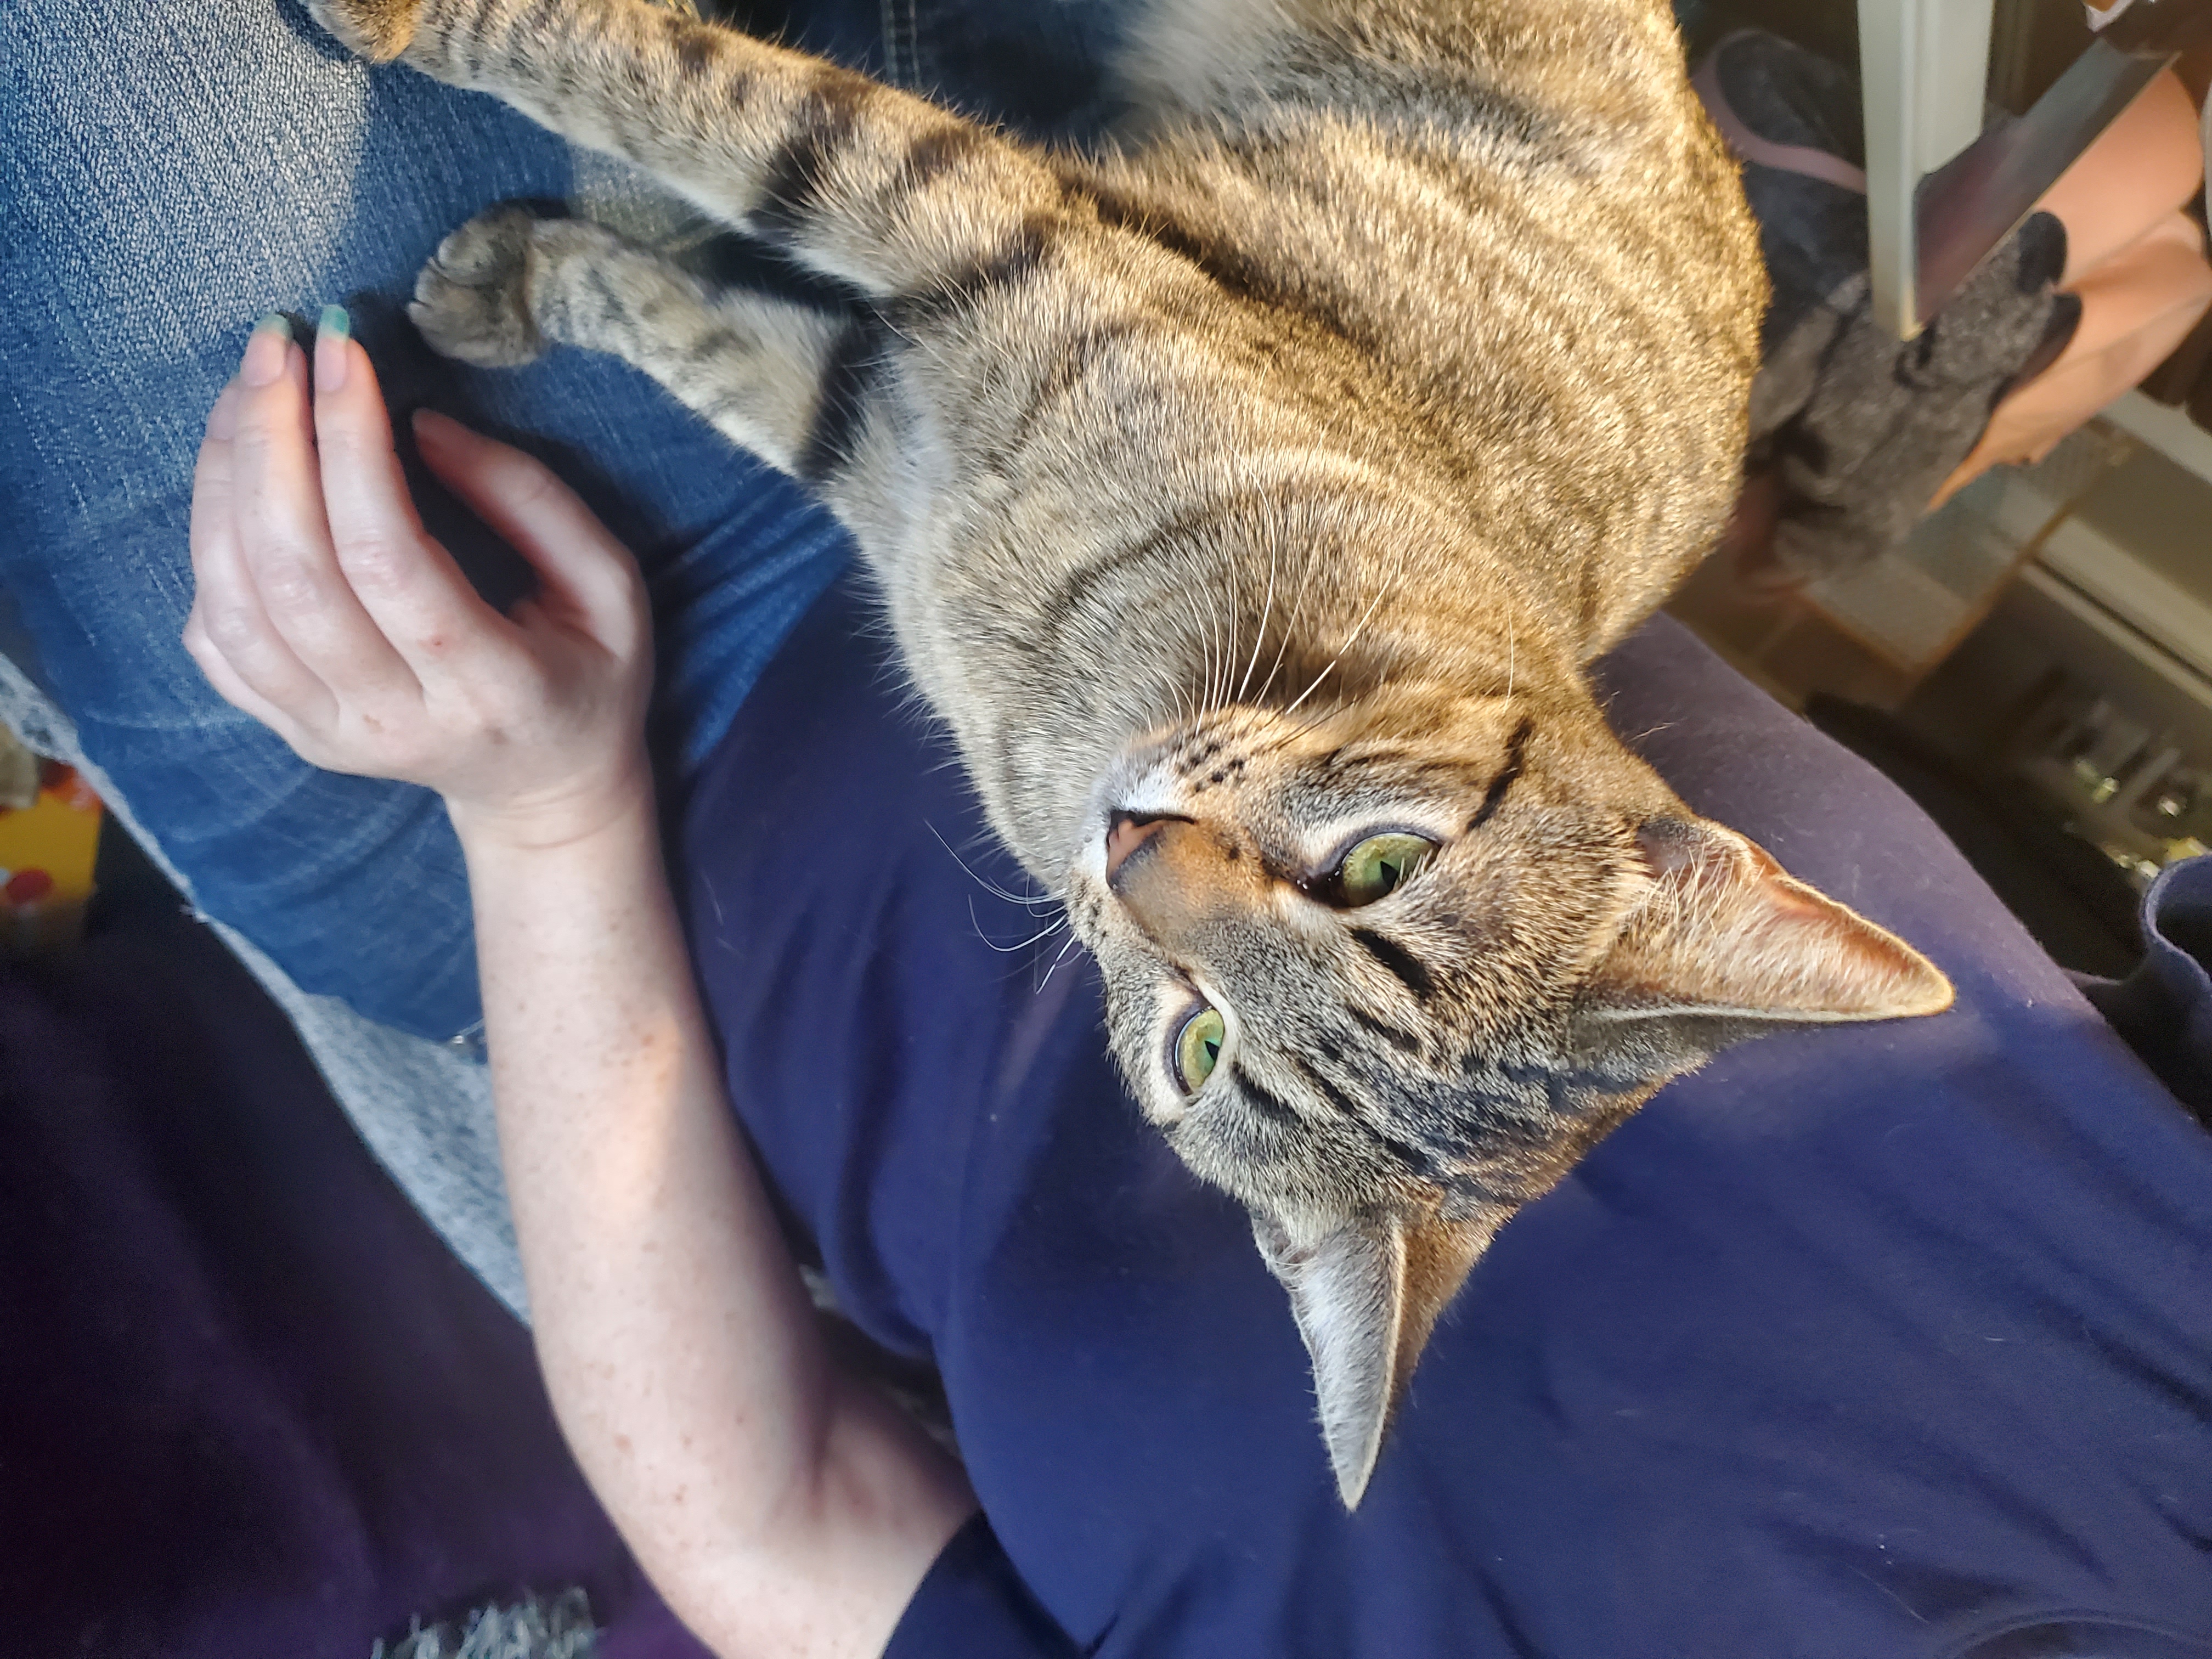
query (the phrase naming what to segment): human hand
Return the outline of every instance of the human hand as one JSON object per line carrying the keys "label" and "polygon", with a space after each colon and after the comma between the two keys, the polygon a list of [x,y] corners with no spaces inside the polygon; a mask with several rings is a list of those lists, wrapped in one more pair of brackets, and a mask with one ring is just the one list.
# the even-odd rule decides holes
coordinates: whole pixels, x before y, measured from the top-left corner
{"label": "human hand", "polygon": [[374,371],[334,307],[318,331],[313,397],[306,358],[281,318],[265,319],[211,412],[196,473],[190,534],[197,590],[182,642],[222,696],[269,726],[307,762],[330,769],[419,783],[441,793],[465,843],[550,847],[587,836],[650,789],[641,731],[651,675],[651,626],[642,583],[632,558],[569,489],[533,459],[426,410],[413,423],[422,459],[440,479],[523,555],[538,575],[538,592],[504,617],[484,602],[419,520],[403,479]]}

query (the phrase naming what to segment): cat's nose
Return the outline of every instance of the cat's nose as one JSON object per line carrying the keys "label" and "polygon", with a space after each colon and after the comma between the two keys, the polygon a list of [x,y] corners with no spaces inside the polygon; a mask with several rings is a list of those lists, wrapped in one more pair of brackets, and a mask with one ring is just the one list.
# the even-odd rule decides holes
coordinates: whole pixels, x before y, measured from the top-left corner
{"label": "cat's nose", "polygon": [[1105,848],[1105,873],[1110,889],[1119,891],[1119,875],[1132,856],[1139,852],[1167,823],[1185,821],[1165,815],[1140,814],[1115,811],[1110,816]]}
{"label": "cat's nose", "polygon": [[1155,941],[1172,948],[1190,929],[1212,923],[1227,913],[1248,909],[1255,904],[1266,878],[1257,858],[1218,827],[1177,817],[1131,825],[1124,838],[1122,856],[1115,864],[1109,848],[1109,888],[1128,913]]}

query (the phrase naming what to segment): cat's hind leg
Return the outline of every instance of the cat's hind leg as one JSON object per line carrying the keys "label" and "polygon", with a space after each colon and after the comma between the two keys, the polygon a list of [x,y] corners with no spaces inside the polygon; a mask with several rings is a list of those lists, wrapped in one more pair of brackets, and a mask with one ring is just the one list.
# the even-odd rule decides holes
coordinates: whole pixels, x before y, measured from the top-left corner
{"label": "cat's hind leg", "polygon": [[712,289],[668,260],[586,220],[541,217],[520,206],[503,206],[477,216],[448,236],[419,276],[410,314],[428,342],[443,355],[485,367],[509,366],[532,361],[555,342],[611,354],[646,372],[735,443],[807,483],[822,485],[847,461],[864,416],[866,390],[892,342],[872,317],[814,307],[742,289]]}

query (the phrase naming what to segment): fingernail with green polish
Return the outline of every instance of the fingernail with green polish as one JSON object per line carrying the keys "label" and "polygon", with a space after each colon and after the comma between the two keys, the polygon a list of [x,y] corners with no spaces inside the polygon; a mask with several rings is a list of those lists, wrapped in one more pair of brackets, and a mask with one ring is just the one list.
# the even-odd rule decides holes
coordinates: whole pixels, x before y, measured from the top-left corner
{"label": "fingernail with green polish", "polygon": [[241,362],[240,378],[249,386],[259,387],[271,384],[282,375],[292,336],[289,322],[282,313],[272,312],[264,316],[256,325]]}
{"label": "fingernail with green polish", "polygon": [[336,392],[344,387],[348,376],[350,320],[347,311],[338,305],[325,306],[319,315],[314,356],[315,382],[319,395]]}

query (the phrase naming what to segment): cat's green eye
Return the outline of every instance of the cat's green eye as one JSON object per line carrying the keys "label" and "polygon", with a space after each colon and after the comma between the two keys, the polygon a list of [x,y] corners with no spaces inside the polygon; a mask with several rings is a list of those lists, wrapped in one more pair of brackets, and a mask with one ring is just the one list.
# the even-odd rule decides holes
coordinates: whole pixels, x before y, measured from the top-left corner
{"label": "cat's green eye", "polygon": [[1174,1066],[1180,1083],[1186,1093],[1194,1093],[1216,1068],[1225,1038],[1225,1024],[1218,1011],[1205,1006],[1187,1018],[1175,1039]]}
{"label": "cat's green eye", "polygon": [[1357,843],[1346,855],[1336,872],[1337,884],[1346,905],[1358,906],[1374,902],[1396,890],[1417,873],[1436,851],[1435,844],[1419,836],[1398,831],[1372,836]]}

